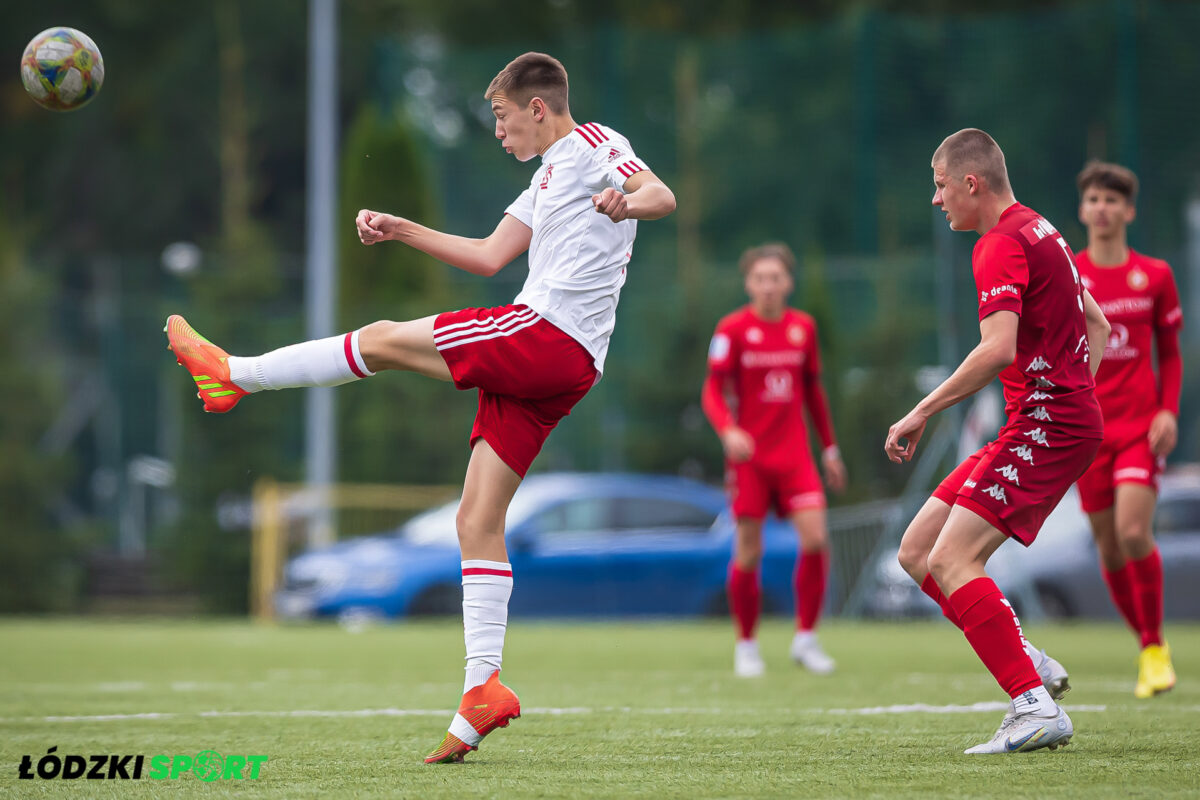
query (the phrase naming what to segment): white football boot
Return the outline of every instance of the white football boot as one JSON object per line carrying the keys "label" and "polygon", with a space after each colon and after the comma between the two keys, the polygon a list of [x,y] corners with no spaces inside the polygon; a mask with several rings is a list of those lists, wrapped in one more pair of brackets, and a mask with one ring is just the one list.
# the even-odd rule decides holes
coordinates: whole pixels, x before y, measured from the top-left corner
{"label": "white football boot", "polygon": [[1017,714],[1011,706],[998,730],[991,740],[965,750],[964,754],[1004,754],[1031,751],[1046,748],[1053,750],[1069,744],[1074,732],[1072,721],[1061,707],[1056,707],[1056,712],[1049,715],[1040,715],[1030,711]]}
{"label": "white football boot", "polygon": [[765,673],[765,665],[761,657],[756,640],[741,640],[735,644],[735,659],[734,668],[736,677],[748,678],[759,677]]}
{"label": "white football boot", "polygon": [[790,650],[791,656],[793,660],[815,674],[822,675],[828,675],[834,671],[836,663],[821,647],[814,633],[810,632],[797,632],[793,639]]}
{"label": "white football boot", "polygon": [[1054,700],[1060,700],[1070,689],[1069,676],[1065,668],[1057,661],[1046,654],[1044,649],[1038,650],[1026,640],[1025,649],[1033,664],[1047,691]]}

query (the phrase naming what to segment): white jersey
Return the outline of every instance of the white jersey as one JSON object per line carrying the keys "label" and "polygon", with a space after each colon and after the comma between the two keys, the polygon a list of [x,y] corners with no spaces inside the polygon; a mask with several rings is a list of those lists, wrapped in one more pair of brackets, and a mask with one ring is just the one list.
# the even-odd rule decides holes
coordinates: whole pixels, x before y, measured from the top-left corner
{"label": "white jersey", "polygon": [[592,355],[597,372],[602,372],[610,338],[614,328],[616,307],[636,233],[636,220],[616,222],[594,210],[591,197],[609,186],[621,191],[626,179],[648,167],[635,156],[627,139],[615,131],[596,123],[585,123],[549,147],[528,188],[505,211],[532,229],[532,237],[528,253],[529,275],[514,304],[525,304],[580,343]]}

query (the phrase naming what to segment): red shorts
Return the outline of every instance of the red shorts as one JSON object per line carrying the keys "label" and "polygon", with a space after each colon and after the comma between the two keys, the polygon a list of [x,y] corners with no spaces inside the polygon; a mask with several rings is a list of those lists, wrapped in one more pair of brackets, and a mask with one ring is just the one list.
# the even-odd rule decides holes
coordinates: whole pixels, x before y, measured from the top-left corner
{"label": "red shorts", "polygon": [[825,507],[826,501],[821,480],[812,459],[804,454],[786,469],[769,469],[753,462],[727,463],[727,486],[735,519],[763,519],[772,506],[780,518],[786,518],[797,511]]}
{"label": "red shorts", "polygon": [[474,308],[440,314],[434,322],[434,339],[458,389],[479,389],[479,405],[470,439],[472,447],[482,437],[517,474],[524,477],[550,432],[598,380],[592,357],[579,343],[523,304],[486,309]]}
{"label": "red shorts", "polygon": [[1046,518],[1057,505],[1072,483],[1082,475],[1094,458],[1100,444],[1100,439],[1084,439],[1020,416],[1003,426],[996,439],[962,462],[934,491],[933,496],[951,505],[960,505],[977,514],[1006,535],[1027,546],[1032,543]]}
{"label": "red shorts", "polygon": [[1147,486],[1157,492],[1158,477],[1165,465],[1165,458],[1155,456],[1150,449],[1147,429],[1126,434],[1107,435],[1100,448],[1092,465],[1078,481],[1077,486],[1083,511],[1091,514],[1113,506],[1116,485],[1122,483],[1133,483]]}

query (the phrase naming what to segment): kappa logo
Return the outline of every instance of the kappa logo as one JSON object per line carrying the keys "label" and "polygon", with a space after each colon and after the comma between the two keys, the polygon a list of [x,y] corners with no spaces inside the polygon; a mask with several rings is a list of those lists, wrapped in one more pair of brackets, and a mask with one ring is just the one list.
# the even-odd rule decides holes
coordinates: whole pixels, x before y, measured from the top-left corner
{"label": "kappa logo", "polygon": [[1036,390],[1025,399],[1030,402],[1034,402],[1053,399],[1053,395]]}
{"label": "kappa logo", "polygon": [[1042,430],[1040,426],[1030,431],[1026,431],[1024,435],[1030,437],[1032,441],[1046,447],[1049,447],[1046,432]]}
{"label": "kappa logo", "polygon": [[1041,388],[1055,388],[1056,384],[1046,378],[1038,376],[1040,377],[1034,377],[1034,381],[1037,386]]}
{"label": "kappa logo", "polygon": [[1052,365],[1042,356],[1040,355],[1035,357],[1026,368],[1025,372],[1034,372],[1041,371],[1052,368]]}
{"label": "kappa logo", "polygon": [[1052,418],[1047,411],[1045,406],[1039,406],[1029,413],[1030,418],[1045,422],[1051,422]]}
{"label": "kappa logo", "polygon": [[1010,448],[1010,452],[1015,454],[1023,460],[1034,465],[1033,452],[1029,446],[1025,444],[1020,444],[1019,446]]}
{"label": "kappa logo", "polygon": [[994,499],[1000,501],[1002,504],[1007,505],[1007,496],[1004,488],[998,484],[992,484],[989,488],[983,491],[983,494],[989,495]]}
{"label": "kappa logo", "polygon": [[994,470],[999,473],[1005,478],[1010,481],[1015,485],[1020,486],[1019,479],[1019,474],[1017,468],[1011,464],[1007,464]]}

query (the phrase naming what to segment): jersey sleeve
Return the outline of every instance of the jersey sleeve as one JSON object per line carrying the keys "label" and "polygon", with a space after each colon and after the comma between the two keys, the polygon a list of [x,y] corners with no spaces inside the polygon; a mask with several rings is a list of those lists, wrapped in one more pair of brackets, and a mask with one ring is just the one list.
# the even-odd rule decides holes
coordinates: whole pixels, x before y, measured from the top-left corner
{"label": "jersey sleeve", "polygon": [[816,326],[815,322],[807,324],[808,332],[806,344],[806,353],[803,370],[803,389],[805,406],[812,421],[817,434],[824,448],[828,448],[836,445],[829,403],[821,379],[821,359]]}
{"label": "jersey sleeve", "polygon": [[531,186],[524,191],[506,208],[505,213],[512,216],[516,219],[532,229],[533,225],[534,208],[533,204],[535,189],[531,183]]}
{"label": "jersey sleeve", "polygon": [[978,314],[980,321],[996,311],[1008,310],[1021,315],[1023,298],[1028,284],[1029,276],[1028,261],[1023,248],[1014,238],[1002,235],[984,235],[976,245],[973,255],[973,269],[978,295]]}
{"label": "jersey sleeve", "polygon": [[627,180],[639,172],[650,169],[634,152],[629,142],[617,134],[602,142],[591,151],[592,161],[596,174],[596,182],[601,189],[610,187],[622,192]]}
{"label": "jersey sleeve", "polygon": [[1156,329],[1177,329],[1182,327],[1183,317],[1177,289],[1173,274],[1167,266],[1161,289],[1155,296],[1154,321]]}
{"label": "jersey sleeve", "polygon": [[725,325],[718,325],[710,343],[708,358],[708,369],[702,393],[702,409],[715,430],[720,433],[735,422],[734,416],[725,397],[725,393],[729,383],[733,378],[735,359],[733,341]]}

